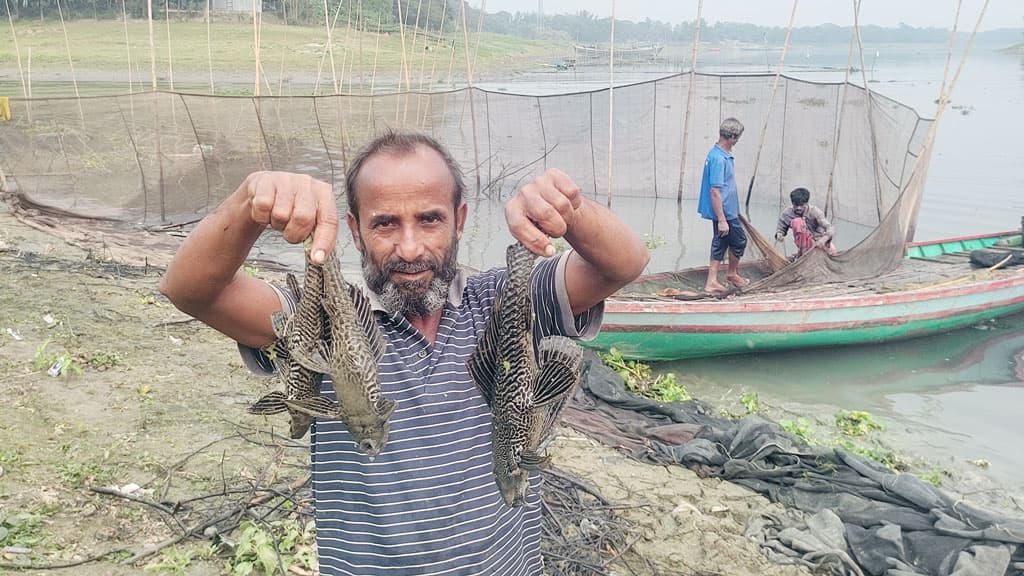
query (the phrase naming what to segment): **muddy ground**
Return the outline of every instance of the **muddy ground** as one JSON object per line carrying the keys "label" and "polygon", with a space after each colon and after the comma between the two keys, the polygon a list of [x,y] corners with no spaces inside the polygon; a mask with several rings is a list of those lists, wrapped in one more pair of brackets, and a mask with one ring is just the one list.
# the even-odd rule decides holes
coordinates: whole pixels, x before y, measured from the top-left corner
{"label": "muddy ground", "polygon": [[[103,259],[101,250],[86,251],[18,222],[4,206],[0,212],[0,542],[3,546],[0,574],[24,564],[68,567],[31,570],[31,574],[227,574],[240,562],[240,530],[218,535],[205,526],[219,516],[237,522],[246,502],[270,486],[285,494],[303,481],[308,461],[304,441],[294,442],[273,434],[286,432],[286,420],[249,416],[244,407],[274,384],[248,374],[230,340],[179,312],[157,292],[162,268],[124,265]],[[553,449],[555,465],[587,480],[612,502],[630,528],[629,549],[611,568],[613,574],[796,574],[799,569],[772,565],[743,534],[747,517],[765,510],[781,511],[756,494],[725,482],[699,478],[688,470],[641,465],[579,434],[563,429]],[[273,516],[297,525],[308,519],[305,487],[297,491],[294,513]],[[286,557],[309,552],[308,532]],[[59,375],[51,375],[61,357],[68,358]],[[200,535],[179,539],[181,533],[192,528]],[[296,563],[293,574],[312,573]],[[105,493],[112,486],[128,495]]]}

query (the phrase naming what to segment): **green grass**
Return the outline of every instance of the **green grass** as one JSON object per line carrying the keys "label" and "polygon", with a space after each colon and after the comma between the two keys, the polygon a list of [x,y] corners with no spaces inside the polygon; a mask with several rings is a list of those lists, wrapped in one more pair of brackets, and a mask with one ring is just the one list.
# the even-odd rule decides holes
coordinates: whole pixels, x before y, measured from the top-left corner
{"label": "green grass", "polygon": [[[126,28],[122,22],[109,20],[76,20],[67,23],[67,35],[77,80],[127,83],[129,48],[133,83],[138,83],[137,91],[150,88],[154,57],[159,89],[170,89],[172,74],[176,90],[187,86],[208,92],[211,67],[215,84],[232,83],[252,88],[256,67],[252,24],[244,22],[212,22],[208,45],[206,24],[202,21],[170,22],[154,22],[154,46],[151,52],[147,21],[129,20]],[[314,84],[318,79],[327,88],[336,76],[344,93],[361,80],[367,87],[374,70],[374,53],[376,47],[376,77],[379,84],[385,78],[405,84],[406,75],[402,70],[402,42],[400,34],[381,35],[378,42],[376,31],[346,31],[340,22],[334,32],[334,67],[324,55],[327,31],[322,27],[288,25],[263,21],[260,37],[260,60],[264,79],[260,93],[284,91],[284,84]],[[60,21],[27,20],[15,23],[15,34],[0,34],[0,68],[17,71],[19,61],[13,41],[17,39],[22,69],[27,75],[31,51],[31,80],[34,85],[60,73],[64,81],[70,80],[70,64]],[[445,46],[418,36],[414,52],[412,33],[406,33],[406,56],[409,86],[414,90],[448,80],[450,63],[455,78],[462,78],[466,70],[463,36],[457,31],[448,31]],[[482,34],[474,74],[523,67],[566,52],[567,47],[504,35]],[[476,47],[476,33],[470,35],[470,51]],[[454,40],[454,62],[450,47]]]}

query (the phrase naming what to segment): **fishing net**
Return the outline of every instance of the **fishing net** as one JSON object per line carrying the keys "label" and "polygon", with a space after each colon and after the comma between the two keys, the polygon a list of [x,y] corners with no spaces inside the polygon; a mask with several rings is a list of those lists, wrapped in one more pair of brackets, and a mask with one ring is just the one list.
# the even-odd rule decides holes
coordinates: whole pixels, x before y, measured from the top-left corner
{"label": "fishing net", "polygon": [[[616,88],[610,115],[608,90],[537,96],[470,88],[440,93],[399,93],[373,96],[231,97],[168,92],[76,98],[10,99],[11,121],[0,122],[0,166],[16,199],[35,219],[54,217],[54,229],[70,230],[98,223],[130,233],[159,233],[188,227],[212,209],[252,171],[264,169],[303,172],[333,183],[341,201],[346,164],[362,143],[389,128],[427,131],[448,146],[466,171],[471,197],[501,199],[541,171],[554,166],[568,173],[589,196],[628,216],[634,198],[694,201],[698,197],[703,163],[722,119],[733,115],[748,127],[744,142],[735,148],[737,179],[750,223],[771,238],[779,212],[788,205],[790,189],[805,186],[843,232],[843,247],[854,247],[836,258],[804,259],[765,282],[820,281],[873,275],[894,266],[903,255],[903,243],[911,236],[928,158],[920,155],[932,122],[908,107],[849,83],[815,83],[782,76],[775,90],[775,75],[676,75]],[[161,242],[148,241],[150,261],[160,261]],[[682,125],[689,101],[690,117],[686,139]],[[757,127],[765,125],[763,144],[757,145]],[[695,213],[689,223],[707,234]]]}

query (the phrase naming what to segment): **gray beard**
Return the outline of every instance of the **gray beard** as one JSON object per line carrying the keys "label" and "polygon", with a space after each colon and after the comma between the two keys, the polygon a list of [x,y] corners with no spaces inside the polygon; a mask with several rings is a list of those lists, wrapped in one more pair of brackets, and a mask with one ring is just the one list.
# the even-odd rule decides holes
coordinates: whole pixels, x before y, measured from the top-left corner
{"label": "gray beard", "polygon": [[[397,259],[384,262],[380,269],[367,256],[365,250],[361,250],[361,261],[363,274],[369,289],[377,295],[382,306],[386,311],[412,317],[426,317],[443,308],[448,298],[449,289],[457,270],[457,244],[454,240],[443,261],[426,258],[413,262],[407,262]],[[425,270],[432,270],[432,279],[428,282],[404,282],[396,284],[389,278],[393,272],[415,273]]]}

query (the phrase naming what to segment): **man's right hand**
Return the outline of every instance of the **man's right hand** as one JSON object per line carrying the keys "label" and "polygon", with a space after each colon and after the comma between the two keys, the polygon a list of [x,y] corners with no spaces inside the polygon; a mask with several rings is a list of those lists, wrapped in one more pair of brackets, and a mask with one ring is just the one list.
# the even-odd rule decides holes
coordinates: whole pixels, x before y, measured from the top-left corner
{"label": "man's right hand", "polygon": [[250,216],[255,223],[266,225],[281,232],[284,239],[291,243],[301,243],[312,234],[311,259],[316,263],[322,263],[335,247],[339,226],[338,212],[331,185],[306,175],[286,172],[256,172],[249,175],[243,184],[250,207]]}
{"label": "man's right hand", "polygon": [[782,233],[776,233],[775,235],[775,239],[777,242],[781,242],[783,240],[784,236]]}
{"label": "man's right hand", "polygon": [[723,219],[718,221],[718,232],[719,236],[723,237],[728,236],[730,230],[730,226],[726,220]]}

